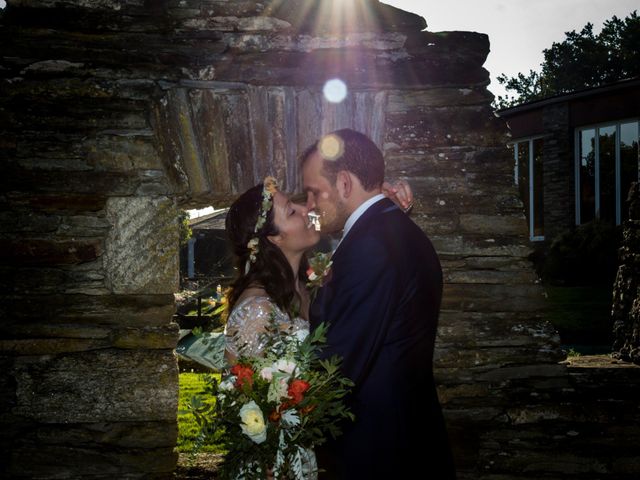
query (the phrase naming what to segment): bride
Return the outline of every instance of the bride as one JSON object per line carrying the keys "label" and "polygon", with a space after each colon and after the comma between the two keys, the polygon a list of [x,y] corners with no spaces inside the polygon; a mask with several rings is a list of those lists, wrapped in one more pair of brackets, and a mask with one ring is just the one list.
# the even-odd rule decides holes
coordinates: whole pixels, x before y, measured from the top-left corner
{"label": "bride", "polygon": [[228,301],[229,314],[225,329],[227,357],[231,364],[241,353],[248,356],[259,356],[264,346],[264,333],[272,314],[280,328],[294,334],[308,329],[309,295],[305,286],[305,277],[308,266],[304,253],[319,242],[320,236],[309,220],[307,207],[290,202],[286,195],[278,191],[275,179],[267,177],[264,183],[251,188],[237,199],[230,208],[226,220],[226,229],[236,260],[236,267],[241,273],[231,286]]}
{"label": "bride", "polygon": [[[266,327],[273,321],[281,329],[292,335],[308,331],[309,296],[304,281],[307,264],[304,253],[319,242],[320,235],[309,221],[307,208],[293,203],[284,194],[278,191],[276,180],[268,176],[262,184],[251,188],[235,201],[228,212],[226,220],[226,230],[236,258],[236,267],[241,273],[232,285],[228,297],[229,314],[225,330],[226,355],[229,363],[234,363],[238,356],[261,356],[266,343]],[[317,465],[314,452],[306,449],[303,459],[304,479],[313,480],[317,478]]]}

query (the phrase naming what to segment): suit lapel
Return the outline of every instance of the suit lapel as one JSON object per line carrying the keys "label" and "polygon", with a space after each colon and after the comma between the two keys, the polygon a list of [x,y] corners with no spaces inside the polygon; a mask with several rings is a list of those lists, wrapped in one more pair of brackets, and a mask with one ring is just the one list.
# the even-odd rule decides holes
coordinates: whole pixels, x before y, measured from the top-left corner
{"label": "suit lapel", "polygon": [[348,233],[346,237],[343,238],[333,256],[334,261],[337,261],[342,254],[358,235],[358,230],[363,228],[374,218],[379,215],[398,209],[398,208],[392,201],[387,198],[384,198],[370,206],[357,220]]}
{"label": "suit lapel", "polygon": [[[385,198],[371,205],[357,220],[348,233],[342,240],[332,256],[334,265],[337,265],[341,257],[348,254],[349,250],[356,241],[359,236],[359,231],[365,228],[368,223],[381,215],[399,209],[391,200]],[[324,286],[320,288],[310,308],[310,316],[312,328],[316,328],[324,319],[325,302],[331,301],[330,297],[337,292],[331,292],[330,279]]]}

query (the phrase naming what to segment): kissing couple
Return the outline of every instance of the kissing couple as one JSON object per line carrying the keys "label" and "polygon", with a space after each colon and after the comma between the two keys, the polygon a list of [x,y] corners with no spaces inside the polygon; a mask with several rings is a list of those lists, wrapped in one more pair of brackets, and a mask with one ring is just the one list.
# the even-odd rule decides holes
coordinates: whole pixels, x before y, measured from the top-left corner
{"label": "kissing couple", "polygon": [[[315,454],[322,478],[357,479],[421,478],[439,480],[455,479],[453,462],[432,372],[432,360],[442,292],[442,273],[438,257],[429,239],[395,202],[407,207],[412,194],[406,185],[392,187],[384,182],[384,161],[382,152],[369,137],[350,129],[341,129],[321,138],[301,155],[303,184],[307,197],[306,206],[291,202],[271,177],[242,194],[229,209],[225,223],[239,273],[228,293],[229,313],[225,330],[226,354],[230,364],[241,355],[261,355],[267,325],[272,321],[292,334],[317,327],[322,322],[328,324],[327,344],[322,357],[341,356],[343,374],[356,384],[347,401],[356,421],[344,423],[342,435],[316,448]],[[322,233],[343,233],[331,257],[331,270],[312,300],[306,286],[307,252],[319,242],[320,234],[310,220],[309,212],[319,217]],[[305,477],[317,478],[318,473],[311,467]]]}

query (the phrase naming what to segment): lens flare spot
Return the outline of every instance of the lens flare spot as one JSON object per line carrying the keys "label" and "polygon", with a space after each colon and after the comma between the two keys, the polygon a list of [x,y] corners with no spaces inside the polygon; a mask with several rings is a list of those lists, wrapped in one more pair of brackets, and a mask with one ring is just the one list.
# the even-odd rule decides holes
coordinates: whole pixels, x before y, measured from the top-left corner
{"label": "lens flare spot", "polygon": [[334,103],[340,103],[346,98],[347,94],[347,85],[341,80],[336,78],[327,81],[323,88],[323,93],[327,101]]}
{"label": "lens flare spot", "polygon": [[335,135],[331,134],[324,137],[320,140],[318,149],[322,157],[326,160],[335,160],[341,156],[344,148],[342,139]]}

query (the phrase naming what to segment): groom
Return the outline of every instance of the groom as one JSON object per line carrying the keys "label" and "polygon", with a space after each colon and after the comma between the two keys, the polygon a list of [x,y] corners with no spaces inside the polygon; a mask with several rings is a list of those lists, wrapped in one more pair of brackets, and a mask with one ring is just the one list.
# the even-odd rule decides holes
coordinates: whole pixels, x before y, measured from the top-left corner
{"label": "groom", "polygon": [[454,479],[455,474],[444,422],[433,379],[432,361],[442,290],[442,274],[438,258],[429,239],[396,205],[380,193],[384,177],[384,162],[382,153],[368,137],[348,128],[326,135],[302,154],[303,181],[309,207],[320,215],[323,233],[344,232],[334,254],[332,271],[311,307],[311,328],[323,321],[330,323],[325,356],[341,355],[344,373],[356,383],[349,403],[357,421],[343,425],[344,433],[336,440],[328,439],[326,446],[317,453],[321,469],[327,470],[325,478],[356,479],[388,479],[425,478],[437,480]]}

